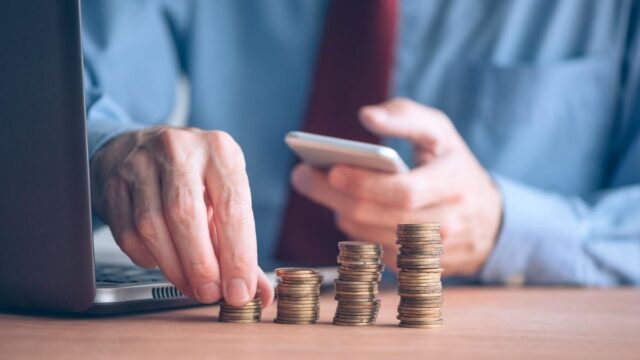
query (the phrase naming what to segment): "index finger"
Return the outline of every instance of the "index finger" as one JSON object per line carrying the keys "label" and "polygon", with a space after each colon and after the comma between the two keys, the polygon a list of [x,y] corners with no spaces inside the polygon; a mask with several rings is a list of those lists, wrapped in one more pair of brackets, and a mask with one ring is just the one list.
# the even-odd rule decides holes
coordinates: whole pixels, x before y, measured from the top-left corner
{"label": "index finger", "polygon": [[245,168],[244,158],[238,145],[226,133],[214,132],[209,135],[213,137],[211,143],[214,148],[208,165],[205,172],[205,181],[213,210],[213,219],[218,240],[220,269],[222,281],[223,294],[225,301],[235,306],[243,306],[255,296],[258,278],[257,250],[255,225],[253,216],[249,183]]}
{"label": "index finger", "polygon": [[332,186],[357,198],[370,200],[385,205],[412,210],[439,203],[450,199],[453,194],[451,185],[448,181],[443,165],[437,162],[433,162],[414,169],[407,173],[391,174],[343,165],[336,166],[330,170],[328,177],[329,182]]}

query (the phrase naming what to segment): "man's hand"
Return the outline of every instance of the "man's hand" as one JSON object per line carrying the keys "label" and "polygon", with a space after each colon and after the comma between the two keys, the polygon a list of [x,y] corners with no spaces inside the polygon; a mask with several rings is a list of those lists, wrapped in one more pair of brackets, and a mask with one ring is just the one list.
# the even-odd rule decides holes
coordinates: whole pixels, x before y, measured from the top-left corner
{"label": "man's hand", "polygon": [[224,132],[161,127],[120,135],[102,148],[91,160],[92,199],[94,208],[110,227],[119,246],[137,265],[148,268],[158,266],[169,280],[184,293],[206,303],[214,302],[222,296],[232,305],[243,305],[253,298],[258,286],[265,306],[273,300],[273,289],[257,263],[257,248],[249,185],[242,151],[232,137]]}
{"label": "man's hand", "polygon": [[441,259],[446,275],[469,275],[479,271],[490,253],[500,227],[502,211],[501,197],[489,174],[484,170],[457,132],[449,119],[441,112],[404,99],[396,99],[374,106],[362,107],[360,114],[362,123],[372,132],[384,137],[406,138],[413,143],[418,167],[405,174],[386,174],[353,167],[337,166],[324,173],[305,164],[299,165],[292,174],[292,181],[296,190],[321,204],[334,210],[338,227],[354,240],[381,243],[385,249],[385,262],[395,269],[395,256],[397,252],[395,231],[397,223],[414,223],[430,221],[440,221],[445,251]]}

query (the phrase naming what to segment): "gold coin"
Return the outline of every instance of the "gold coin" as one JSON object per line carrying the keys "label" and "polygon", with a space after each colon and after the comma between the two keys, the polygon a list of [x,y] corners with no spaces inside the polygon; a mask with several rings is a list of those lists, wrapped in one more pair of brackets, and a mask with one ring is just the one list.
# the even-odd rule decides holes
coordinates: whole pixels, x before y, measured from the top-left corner
{"label": "gold coin", "polygon": [[377,265],[379,264],[371,265],[349,265],[344,264],[340,265],[339,269],[344,271],[365,272],[380,272],[384,270],[384,265]]}
{"label": "gold coin", "polygon": [[221,322],[230,323],[258,323],[262,320],[260,319],[220,319],[217,321]]}
{"label": "gold coin", "polygon": [[382,251],[382,246],[379,244],[363,242],[355,241],[343,241],[338,243],[338,247],[347,249],[355,251],[359,249],[373,249],[377,250]]}
{"label": "gold coin", "polygon": [[281,274],[286,275],[296,274],[297,275],[307,274],[312,275],[317,275],[319,274],[318,270],[313,268],[295,267],[283,267],[281,268],[276,268],[275,271],[278,276]]}
{"label": "gold coin", "polygon": [[363,258],[370,259],[381,258],[383,253],[382,252],[374,251],[350,251],[340,250],[338,256],[344,257],[347,258]]}
{"label": "gold coin", "polygon": [[315,322],[319,319],[318,316],[283,316],[277,315],[276,320],[283,322],[288,322],[292,323],[293,322]]}
{"label": "gold coin", "polygon": [[401,320],[401,323],[411,325],[440,325],[444,322],[442,318],[434,319],[436,318],[432,319],[426,319],[406,320]]}
{"label": "gold coin", "polygon": [[439,228],[441,223],[437,222],[423,222],[421,223],[406,223],[398,224],[397,227],[399,229],[414,229],[433,228]]}
{"label": "gold coin", "polygon": [[370,326],[375,324],[375,322],[363,323],[348,323],[342,322],[338,320],[334,320],[333,323],[334,325],[341,326]]}
{"label": "gold coin", "polygon": [[274,323],[284,324],[297,325],[302,325],[313,324],[318,320],[288,320],[280,319],[276,318],[275,320],[274,318]]}
{"label": "gold coin", "polygon": [[317,304],[318,300],[317,296],[312,298],[294,298],[296,299],[279,298],[277,301],[278,304],[287,305],[302,305]]}
{"label": "gold coin", "polygon": [[411,328],[416,328],[429,329],[438,328],[442,326],[442,324],[429,325],[413,324],[408,324],[400,322],[399,325],[400,327]]}

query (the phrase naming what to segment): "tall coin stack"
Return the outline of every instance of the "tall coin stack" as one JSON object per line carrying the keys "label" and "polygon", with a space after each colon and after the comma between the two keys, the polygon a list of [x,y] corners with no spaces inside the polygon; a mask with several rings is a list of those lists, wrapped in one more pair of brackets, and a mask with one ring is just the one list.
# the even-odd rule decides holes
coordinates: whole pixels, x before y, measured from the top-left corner
{"label": "tall coin stack", "polygon": [[400,302],[398,309],[398,317],[401,327],[424,328],[432,328],[441,326],[443,322],[441,309],[443,301],[441,277],[440,257],[443,251],[439,223],[422,223],[420,224],[398,224],[397,229],[397,242],[400,246],[400,251],[397,259]]}
{"label": "tall coin stack", "polygon": [[333,322],[336,325],[358,326],[371,325],[375,323],[380,305],[378,285],[384,267],[381,260],[382,250],[381,245],[368,243],[351,241],[345,241],[338,244],[340,250],[337,261],[340,265],[338,270],[339,276],[335,281],[336,299],[338,304]]}
{"label": "tall coin stack", "polygon": [[233,306],[225,302],[224,299],[220,301],[220,310],[218,319],[220,322],[235,323],[245,323],[260,322],[261,316],[262,305],[259,292],[257,292],[253,300],[252,300],[244,306],[238,307]]}
{"label": "tall coin stack", "polygon": [[279,280],[276,291],[278,297],[277,306],[277,315],[273,322],[285,324],[310,324],[314,323],[318,320],[319,310],[319,301],[320,287],[322,283],[322,276],[316,269],[308,268],[279,268],[275,270]]}

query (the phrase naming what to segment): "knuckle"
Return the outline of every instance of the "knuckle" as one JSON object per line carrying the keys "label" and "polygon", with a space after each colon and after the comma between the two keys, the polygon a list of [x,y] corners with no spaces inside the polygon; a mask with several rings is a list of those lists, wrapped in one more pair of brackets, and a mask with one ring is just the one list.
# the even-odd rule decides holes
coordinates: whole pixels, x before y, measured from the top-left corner
{"label": "knuckle", "polygon": [[167,157],[170,162],[179,163],[187,161],[188,154],[184,150],[186,146],[192,143],[191,139],[193,135],[189,132],[181,129],[171,128],[167,128],[160,130],[156,136],[160,148]]}
{"label": "knuckle", "polygon": [[217,153],[228,154],[232,154],[241,153],[239,145],[237,143],[229,133],[223,131],[215,130],[206,133],[207,138]]}
{"label": "knuckle", "polygon": [[140,177],[141,173],[147,170],[150,164],[153,160],[151,155],[146,150],[142,149],[138,149],[127,156],[120,165],[116,168],[116,174],[119,178],[129,182],[135,182],[136,179]]}
{"label": "knuckle", "polygon": [[217,220],[226,224],[230,224],[243,219],[250,214],[250,203],[241,192],[230,187],[228,187],[220,192],[218,198],[218,203],[214,205],[217,213]]}
{"label": "knuckle", "polygon": [[257,262],[257,255],[255,252],[247,251],[233,251],[227,253],[225,257],[225,270],[230,270],[229,267],[237,272],[248,273],[254,266]]}
{"label": "knuckle", "polygon": [[182,145],[186,139],[188,132],[181,129],[173,128],[164,128],[157,133],[156,136],[165,147],[170,148],[178,147]]}
{"label": "knuckle", "polygon": [[395,195],[402,209],[407,210],[413,210],[418,208],[418,199],[413,187],[408,181],[402,181],[397,186]]}
{"label": "knuckle", "polygon": [[175,222],[179,224],[187,224],[191,222],[195,218],[196,214],[196,207],[194,202],[191,196],[185,195],[180,195],[171,201],[168,205],[168,209],[169,217]]}
{"label": "knuckle", "polygon": [[228,167],[232,168],[239,165],[240,169],[245,167],[245,162],[244,155],[239,145],[229,133],[223,131],[215,130],[206,132],[205,135],[211,148],[213,154],[220,162]]}
{"label": "knuckle", "polygon": [[207,282],[210,280],[216,280],[216,270],[213,261],[210,259],[200,259],[198,260],[193,260],[187,263],[185,270],[186,274],[192,281],[199,282]]}
{"label": "knuckle", "polygon": [[163,221],[161,216],[150,211],[146,211],[136,217],[136,227],[139,233],[143,238],[149,242],[153,242],[159,238],[160,232],[159,228],[162,224],[160,223]]}
{"label": "knuckle", "polygon": [[219,130],[213,130],[205,133],[207,138],[211,143],[224,147],[232,147],[237,146],[237,144],[231,135],[227,132]]}
{"label": "knuckle", "polygon": [[388,110],[393,113],[401,114],[409,112],[416,109],[416,103],[409,99],[400,97],[398,97],[391,100],[388,104]]}

